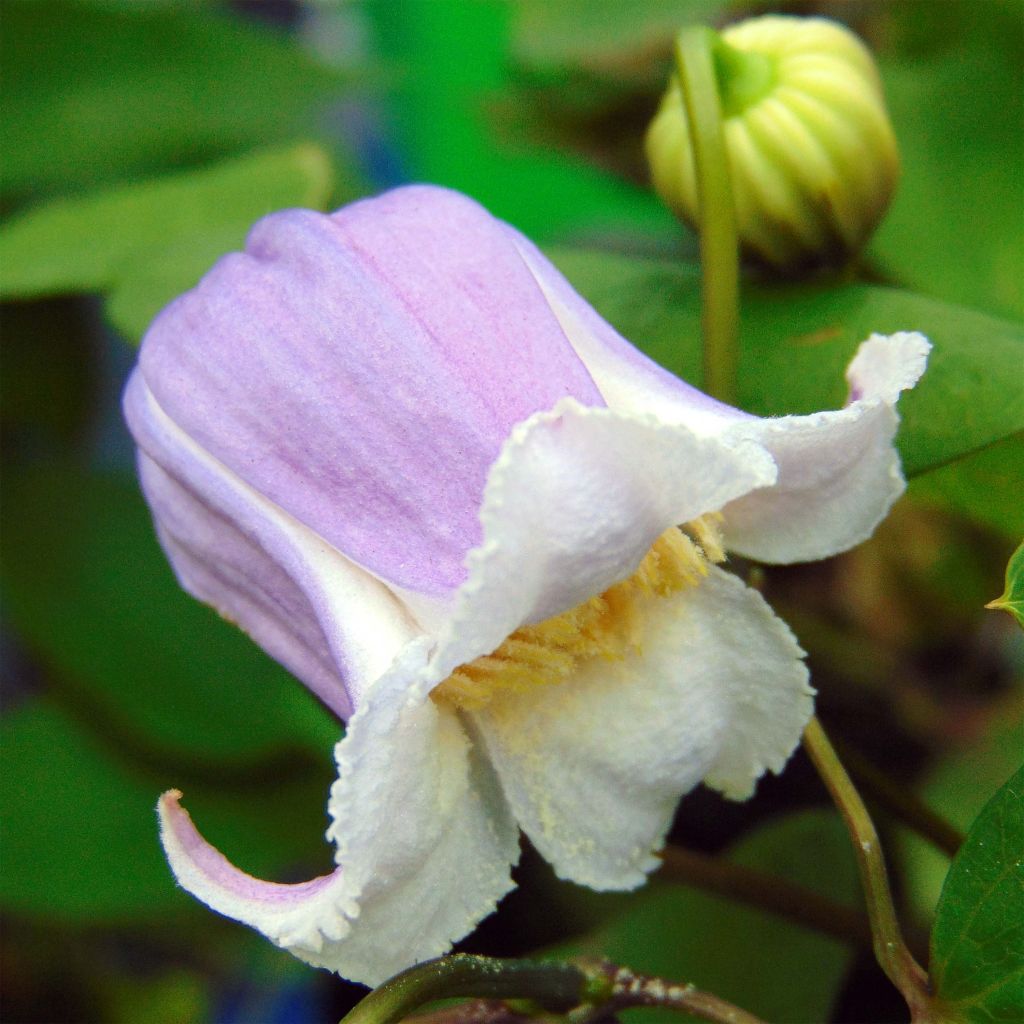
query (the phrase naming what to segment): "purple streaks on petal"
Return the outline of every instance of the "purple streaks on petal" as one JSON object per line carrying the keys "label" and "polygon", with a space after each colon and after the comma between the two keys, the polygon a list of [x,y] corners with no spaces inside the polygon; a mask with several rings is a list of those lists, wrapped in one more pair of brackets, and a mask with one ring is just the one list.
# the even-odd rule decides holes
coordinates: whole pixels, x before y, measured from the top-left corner
{"label": "purple streaks on petal", "polygon": [[390,583],[426,594],[444,595],[464,580],[463,557],[482,538],[478,514],[487,473],[514,424],[570,395],[587,405],[605,404],[504,226],[467,198],[432,187],[411,187],[355,204],[329,217],[301,210],[268,216],[252,230],[246,253],[223,258],[196,289],[169,306],[149,330],[141,355],[142,373],[160,405],[183,430],[230,469],[351,558]]}
{"label": "purple streaks on petal", "polygon": [[244,872],[234,866],[198,832],[189,814],[180,805],[181,791],[171,790],[161,796],[159,806],[163,841],[166,847],[175,849],[181,858],[188,861],[191,872],[202,877],[208,886],[218,889],[227,896],[247,901],[257,901],[284,907],[296,904],[322,891],[339,877],[342,869],[338,868],[332,873],[302,883],[286,884],[263,881]]}
{"label": "purple streaks on petal", "polygon": [[364,690],[419,630],[395,596],[381,583],[265,500],[200,448],[161,412],[138,371],[134,372],[125,391],[124,411],[139,448],[139,475],[164,548],[184,588],[237,623],[269,653],[299,677],[338,716],[347,720]]}

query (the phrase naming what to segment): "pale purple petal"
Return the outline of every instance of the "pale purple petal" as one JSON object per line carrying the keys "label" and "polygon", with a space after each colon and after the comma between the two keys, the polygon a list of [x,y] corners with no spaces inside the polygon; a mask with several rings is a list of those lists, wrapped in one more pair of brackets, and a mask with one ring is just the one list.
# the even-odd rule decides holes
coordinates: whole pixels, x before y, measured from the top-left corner
{"label": "pale purple petal", "polygon": [[752,418],[742,411],[717,401],[661,367],[624,338],[595,311],[572,287],[560,272],[529,240],[511,228],[507,228],[543,291],[577,353],[586,366],[608,406],[623,412],[654,415],[666,423],[683,424],[700,434],[716,433],[735,422]]}
{"label": "pale purple petal", "polygon": [[332,216],[293,210],[267,217],[252,230],[245,253],[224,257],[196,288],[167,308],[154,323],[143,342],[140,365],[146,383],[169,419],[238,477],[350,558],[390,584],[431,595],[447,595],[466,577],[462,559],[482,537],[478,514],[487,473],[514,425],[568,395],[590,406],[604,403],[504,227],[470,199],[438,188],[410,187],[348,206]]}
{"label": "pale purple petal", "polygon": [[273,656],[304,681],[323,702],[343,719],[348,718],[363,692],[421,630],[402,603],[384,585],[258,493],[204,451],[163,414],[138,371],[134,373],[125,394],[125,412],[140,449],[140,480],[154,514],[160,539],[184,589],[227,614]]}

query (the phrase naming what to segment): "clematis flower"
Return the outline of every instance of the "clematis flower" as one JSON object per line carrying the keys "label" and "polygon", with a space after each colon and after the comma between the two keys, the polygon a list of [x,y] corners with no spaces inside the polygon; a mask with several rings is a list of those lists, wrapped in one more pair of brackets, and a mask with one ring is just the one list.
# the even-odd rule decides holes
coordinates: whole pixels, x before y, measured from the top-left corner
{"label": "clematis flower", "polygon": [[747,796],[764,770],[781,771],[812,711],[812,692],[797,642],[760,596],[719,566],[727,548],[770,563],[823,558],[865,539],[904,487],[893,440],[898,395],[921,375],[929,345],[919,334],[871,338],[848,370],[850,401],[842,410],[765,421],[718,403],[657,367],[602,321],[530,242],[462,195],[424,185],[401,189],[327,215],[296,210],[270,215],[253,228],[244,253],[224,257],[195,289],[170,305],[149,328],[124,403],[139,450],[139,471],[161,541],[184,588],[240,625],[347,723],[328,806],[337,867],[302,885],[259,881],[234,866],[202,838],[172,791],[159,801],[162,840],[177,881],[201,900],[309,962],[370,984],[450,948],[510,890],[520,828],[563,877],[600,889],[635,888],[653,867],[679,797],[702,781],[737,799]]}

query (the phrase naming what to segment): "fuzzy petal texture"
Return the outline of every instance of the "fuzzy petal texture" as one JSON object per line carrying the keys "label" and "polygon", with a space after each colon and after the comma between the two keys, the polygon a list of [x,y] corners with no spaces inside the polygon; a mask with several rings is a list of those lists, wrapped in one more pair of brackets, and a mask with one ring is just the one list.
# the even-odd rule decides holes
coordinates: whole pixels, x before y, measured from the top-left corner
{"label": "fuzzy petal texture", "polygon": [[695,587],[664,597],[647,597],[639,648],[617,661],[593,659],[566,684],[500,696],[471,717],[521,827],[560,876],[601,890],[637,887],[659,862],[654,853],[662,844],[680,796],[704,779],[734,798],[747,796],[764,770],[782,771],[813,710],[813,695],[799,645],[759,595],[731,576],[712,567],[709,577]]}
{"label": "fuzzy petal texture", "polygon": [[415,962],[441,954],[485,916],[511,887],[510,866],[518,855],[517,831],[489,766],[473,748],[455,714],[429,702],[407,700],[408,678],[423,668],[425,645],[415,644],[369,694],[337,748],[340,777],[333,787],[329,807],[333,820],[327,836],[336,839],[338,868],[331,874],[297,886],[262,882],[238,870],[200,837],[172,791],[159,804],[163,845],[179,883],[214,909],[255,928],[282,947],[314,965],[330,968],[347,978],[373,985]]}

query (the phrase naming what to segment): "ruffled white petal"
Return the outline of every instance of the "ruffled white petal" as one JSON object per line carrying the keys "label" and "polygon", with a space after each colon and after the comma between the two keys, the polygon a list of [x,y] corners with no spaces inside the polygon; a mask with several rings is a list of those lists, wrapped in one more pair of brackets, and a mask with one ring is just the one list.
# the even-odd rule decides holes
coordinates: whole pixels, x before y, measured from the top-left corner
{"label": "ruffled white petal", "polygon": [[789,563],[823,558],[844,551],[868,538],[904,490],[905,483],[893,441],[899,420],[894,405],[901,391],[914,386],[924,369],[930,345],[920,333],[901,333],[886,337],[875,335],[861,345],[847,372],[851,399],[845,409],[802,416],[749,420],[729,428],[728,434],[757,440],[771,453],[779,468],[777,484],[732,502],[725,509],[725,544],[734,551],[769,563]]}
{"label": "ruffled white petal", "polygon": [[328,836],[336,839],[338,868],[333,874],[297,886],[260,882],[234,867],[198,835],[172,792],[160,801],[161,833],[167,855],[179,883],[217,911],[251,926],[308,963],[333,969],[347,978],[373,985],[415,962],[439,955],[489,913],[512,884],[509,869],[518,852],[517,834],[491,770],[472,748],[455,714],[428,701],[408,701],[409,678],[424,669],[427,646],[414,643],[389,674],[370,690],[337,749],[340,777],[332,789]]}
{"label": "ruffled white petal", "polygon": [[915,332],[901,332],[890,336],[874,334],[860,345],[846,372],[846,379],[849,386],[848,404],[864,399],[875,400],[891,405],[897,402],[902,391],[913,388],[925,371],[931,346],[924,336]]}
{"label": "ruffled white petal", "polygon": [[729,574],[714,569],[696,588],[645,600],[640,649],[617,661],[591,660],[566,684],[501,696],[469,716],[496,768],[516,818],[535,846],[561,876],[598,889],[620,889],[638,886],[653,867],[680,796],[704,778],[731,796],[747,796],[764,770],[780,771],[794,748],[814,707],[801,652],[787,628],[758,595]]}
{"label": "ruffled white petal", "polygon": [[728,709],[728,727],[724,730],[718,751],[703,781],[732,799],[745,799],[753,793],[755,782],[765,771],[782,772],[814,710],[814,693],[802,660],[804,653],[786,624],[777,617],[764,599],[733,575],[712,566],[709,578],[699,587],[700,600],[692,609],[701,648],[709,649],[703,664],[707,684],[716,691],[718,701]]}
{"label": "ruffled white petal", "polygon": [[485,541],[468,556],[469,578],[457,594],[455,610],[432,664],[431,682],[439,682],[457,666],[492,651],[521,624],[541,622],[576,605],[632,574],[657,537],[666,529],[722,507],[733,498],[773,481],[776,467],[758,444],[742,439],[699,438],[686,426],[667,425],[654,419],[587,407],[567,398],[548,413],[537,414],[515,429],[489,475],[481,515]]}
{"label": "ruffled white petal", "polygon": [[754,417],[710,398],[653,363],[618,334],[572,288],[552,264],[530,242],[516,233],[517,246],[578,354],[612,410],[634,413],[646,411],[667,424],[684,424],[701,436],[740,436],[755,439],[766,447],[779,465],[776,484],[736,502],[727,509],[725,537],[730,549],[765,562],[786,563],[826,558],[867,539],[905,487],[899,460],[892,444],[898,422],[894,407],[901,392],[914,386],[924,371],[931,344],[920,334],[873,335],[862,344],[846,372],[851,391],[844,410],[772,419]]}

